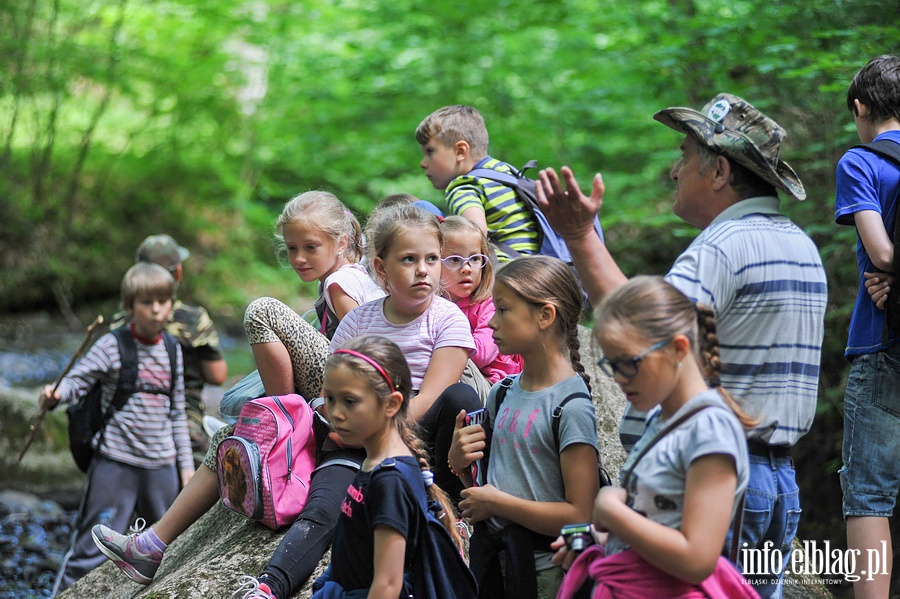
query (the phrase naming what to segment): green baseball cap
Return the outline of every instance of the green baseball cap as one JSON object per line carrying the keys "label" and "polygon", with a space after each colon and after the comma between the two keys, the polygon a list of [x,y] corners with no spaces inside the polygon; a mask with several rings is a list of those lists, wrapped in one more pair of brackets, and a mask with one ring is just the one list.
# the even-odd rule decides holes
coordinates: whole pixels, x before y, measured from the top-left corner
{"label": "green baseball cap", "polygon": [[805,200],[806,193],[800,178],[792,168],[781,159],[781,145],[787,135],[786,131],[775,122],[744,100],[731,94],[720,93],[703,107],[700,112],[686,107],[672,107],[657,112],[652,118],[671,128],[691,136],[713,151],[731,158],[777,188],[798,200]]}
{"label": "green baseball cap", "polygon": [[164,267],[170,271],[174,271],[176,267],[190,256],[189,250],[178,245],[177,243],[171,236],[162,234],[148,236],[139,246],[136,255],[136,262],[152,262]]}

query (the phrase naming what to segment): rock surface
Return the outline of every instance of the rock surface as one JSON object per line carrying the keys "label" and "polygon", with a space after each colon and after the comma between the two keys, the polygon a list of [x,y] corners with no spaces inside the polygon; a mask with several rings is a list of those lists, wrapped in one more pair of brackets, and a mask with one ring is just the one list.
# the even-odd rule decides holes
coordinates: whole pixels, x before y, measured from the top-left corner
{"label": "rock surface", "polygon": [[[143,587],[125,578],[112,563],[108,562],[79,581],[60,596],[66,599],[101,597],[111,599],[140,598],[153,599],[174,598],[182,599],[231,597],[242,575],[259,573],[279,543],[284,531],[272,531],[232,513],[219,503],[171,545],[152,585]],[[625,405],[624,397],[612,380],[602,374],[596,364],[600,351],[587,329],[580,330],[582,361],[591,377],[592,389],[598,417],[599,443],[603,463],[615,480],[626,457],[618,440],[617,426]],[[790,599],[819,598],[832,597],[823,587],[804,585],[786,585],[784,596]],[[314,576],[294,597],[307,599],[311,594],[311,581],[324,570],[330,556],[327,552]]]}

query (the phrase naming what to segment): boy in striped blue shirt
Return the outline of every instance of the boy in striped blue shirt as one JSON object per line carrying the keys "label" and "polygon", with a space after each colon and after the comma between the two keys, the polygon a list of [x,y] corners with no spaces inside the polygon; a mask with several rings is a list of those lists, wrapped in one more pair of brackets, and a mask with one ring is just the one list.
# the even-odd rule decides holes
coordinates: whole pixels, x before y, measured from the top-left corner
{"label": "boy in striped blue shirt", "polygon": [[[417,127],[416,138],[422,149],[424,157],[420,165],[436,190],[444,190],[449,213],[465,217],[475,223],[492,242],[504,244],[519,254],[534,254],[538,252],[538,225],[530,210],[517,198],[515,190],[495,181],[468,174],[477,169],[487,169],[516,176],[517,170],[510,165],[488,155],[488,134],[482,115],[474,108],[462,105],[442,107],[427,117]],[[498,258],[502,263],[514,258],[498,248]]]}

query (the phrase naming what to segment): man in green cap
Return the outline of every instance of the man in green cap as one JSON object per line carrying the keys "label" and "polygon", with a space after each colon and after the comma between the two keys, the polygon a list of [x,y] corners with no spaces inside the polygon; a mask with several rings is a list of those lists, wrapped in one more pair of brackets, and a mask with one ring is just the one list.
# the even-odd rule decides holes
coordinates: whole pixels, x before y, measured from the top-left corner
{"label": "man in green cap", "polygon": [[[200,306],[189,305],[176,298],[165,330],[178,340],[182,348],[184,359],[185,396],[189,430],[193,453],[201,459],[207,450],[209,439],[201,424],[205,409],[202,394],[204,384],[221,385],[226,380],[228,371],[215,326],[206,309]],[[149,236],[141,243],[136,252],[136,262],[153,262],[169,270],[178,285],[184,278],[183,262],[190,256],[189,250],[180,246],[170,235],[158,234]],[[116,315],[110,329],[118,328],[125,322]]]}
{"label": "man in green cap", "polygon": [[[701,111],[678,107],[658,111],[653,118],[685,135],[680,147],[682,155],[669,175],[676,183],[673,213],[702,231],[675,262],[665,279],[695,301],[712,307],[716,315],[721,354],[721,385],[735,396],[743,408],[761,421],[749,432],[750,474],[741,539],[742,556],[758,548],[757,562],[779,550],[783,561],[779,570],[744,572],[762,597],[782,597],[780,579],[789,560],[800,513],[799,494],[789,450],[809,429],[815,412],[827,290],[825,275],[819,254],[811,239],[779,211],[778,190],[799,201],[807,194],[797,174],[781,159],[785,130],[746,101],[725,92],[714,97]],[[552,168],[541,171],[537,192],[538,202],[554,229],[565,239],[583,285],[593,303],[627,280],[602,241],[593,233],[592,220],[603,204],[604,186],[599,172],[594,178],[590,197],[581,192],[571,168],[561,167],[562,180]],[[641,437],[645,416],[627,409],[619,431],[627,449]]]}

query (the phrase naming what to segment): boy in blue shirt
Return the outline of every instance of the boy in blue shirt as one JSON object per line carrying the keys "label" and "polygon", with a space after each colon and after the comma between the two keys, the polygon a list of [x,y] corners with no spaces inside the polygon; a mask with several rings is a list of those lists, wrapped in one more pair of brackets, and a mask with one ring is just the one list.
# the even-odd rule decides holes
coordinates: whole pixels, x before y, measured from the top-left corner
{"label": "boy in blue shirt", "polygon": [[[489,169],[502,173],[516,175],[517,171],[511,165],[488,156],[488,134],[483,118],[475,108],[462,105],[442,107],[427,117],[417,127],[416,138],[422,149],[424,157],[420,165],[436,190],[444,190],[449,214],[465,217],[475,223],[492,242],[504,244],[519,254],[534,254],[538,252],[538,225],[530,210],[517,197],[514,189],[489,179],[468,175],[475,169]],[[516,257],[498,248],[497,255],[501,263]]]}
{"label": "boy in blue shirt", "polygon": [[[846,520],[848,547],[868,556],[867,549],[880,554],[884,568],[864,576],[853,584],[856,598],[888,598],[892,552],[888,518],[893,514],[900,480],[900,442],[897,435],[900,425],[900,340],[885,326],[885,314],[868,295],[865,285],[865,274],[877,271],[889,273],[893,270],[893,243],[891,239],[900,189],[900,170],[894,162],[863,149],[851,148],[839,161],[836,174],[836,223],[843,225],[855,225],[858,233],[857,258],[860,280],[858,294],[851,317],[848,342],[845,354],[851,365],[845,396],[841,478],[843,494],[843,514]],[[854,77],[848,90],[847,105],[853,116],[860,140],[864,143],[885,139],[900,144],[900,57],[885,55],[873,59]]]}

